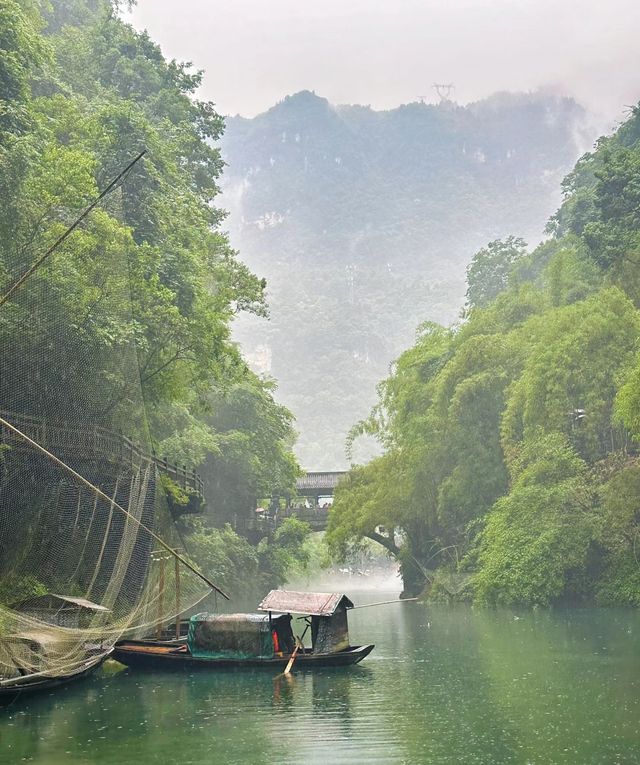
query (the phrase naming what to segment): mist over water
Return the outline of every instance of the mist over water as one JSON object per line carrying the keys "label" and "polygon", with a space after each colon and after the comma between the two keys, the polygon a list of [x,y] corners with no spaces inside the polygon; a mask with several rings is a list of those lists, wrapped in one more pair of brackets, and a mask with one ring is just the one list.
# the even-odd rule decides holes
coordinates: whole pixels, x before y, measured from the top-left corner
{"label": "mist over water", "polygon": [[390,565],[386,571],[362,571],[356,567],[351,573],[342,573],[331,570],[327,571],[323,570],[300,576],[291,579],[284,585],[284,589],[308,591],[329,592],[341,592],[346,594],[353,600],[352,593],[386,592],[396,596],[403,590],[398,567]]}
{"label": "mist over water", "polygon": [[[353,610],[348,617],[352,644],[375,642],[375,650],[359,665],[345,669],[297,671],[287,681],[268,670],[185,673],[140,673],[109,666],[100,674],[48,696],[34,698],[1,712],[3,763],[106,765],[167,763],[245,765],[341,764],[446,765],[453,763],[557,765],[598,765],[636,762],[640,743],[638,659],[640,652],[640,615],[634,611],[586,609],[530,612],[441,607],[409,603]],[[391,599],[395,592],[349,589],[348,594],[357,603]]]}
{"label": "mist over water", "polygon": [[[639,0],[325,0],[311,4],[294,0],[68,0],[0,2],[0,357],[0,690],[0,765],[468,765],[640,765],[640,307],[640,69]],[[350,647],[329,662],[368,656],[356,666],[314,668],[296,654],[291,674],[281,673],[291,643],[267,617],[247,618],[279,581],[283,589],[347,594]],[[117,641],[135,635],[160,671],[131,670],[106,656]],[[194,637],[182,641],[189,616],[233,613],[197,652]],[[333,638],[304,614],[291,614],[295,631],[324,658]],[[232,651],[255,666],[218,669],[213,656],[226,655],[225,629],[240,639]],[[351,557],[328,568],[322,529]],[[617,132],[593,142],[626,116]]]}

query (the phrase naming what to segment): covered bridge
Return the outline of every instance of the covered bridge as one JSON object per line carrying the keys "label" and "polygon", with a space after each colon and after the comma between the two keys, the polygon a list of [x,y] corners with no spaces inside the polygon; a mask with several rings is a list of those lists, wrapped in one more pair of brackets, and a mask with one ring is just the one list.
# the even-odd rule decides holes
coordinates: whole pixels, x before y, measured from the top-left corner
{"label": "covered bridge", "polygon": [[323,498],[333,497],[334,491],[342,477],[346,475],[346,471],[333,471],[329,472],[308,472],[297,480],[296,485],[297,496],[306,498],[313,499],[315,505],[320,505]]}

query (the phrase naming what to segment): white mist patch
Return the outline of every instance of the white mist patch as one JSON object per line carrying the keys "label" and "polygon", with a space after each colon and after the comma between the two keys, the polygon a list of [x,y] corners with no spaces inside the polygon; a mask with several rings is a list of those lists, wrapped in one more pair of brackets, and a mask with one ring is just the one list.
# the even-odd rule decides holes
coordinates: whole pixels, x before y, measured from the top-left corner
{"label": "white mist patch", "polygon": [[356,574],[343,574],[330,571],[324,572],[317,572],[312,576],[294,578],[286,583],[285,588],[295,590],[329,592],[343,592],[347,594],[359,591],[375,592],[379,591],[400,593],[403,588],[399,573],[391,570],[386,574],[378,573],[367,576],[360,576]]}

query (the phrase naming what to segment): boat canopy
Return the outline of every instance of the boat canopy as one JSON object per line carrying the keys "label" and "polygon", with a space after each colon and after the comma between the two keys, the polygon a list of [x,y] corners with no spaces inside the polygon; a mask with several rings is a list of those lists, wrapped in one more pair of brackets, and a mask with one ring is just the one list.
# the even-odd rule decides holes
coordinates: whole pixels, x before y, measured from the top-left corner
{"label": "boat canopy", "polygon": [[339,609],[353,608],[354,604],[344,593],[317,593],[280,590],[271,590],[258,606],[259,611],[277,612],[330,617]]}
{"label": "boat canopy", "polygon": [[12,610],[21,616],[59,627],[88,629],[96,619],[100,619],[102,615],[109,613],[109,608],[80,597],[49,593],[43,595],[33,596],[11,605]]}
{"label": "boat canopy", "polygon": [[79,609],[84,609],[95,612],[107,612],[110,610],[104,606],[94,603],[84,598],[48,593],[48,594],[30,597],[22,601],[11,604],[10,608],[20,611],[35,609],[46,609],[50,610],[68,607]]}
{"label": "boat canopy", "polygon": [[192,616],[189,623],[188,646],[191,655],[197,658],[228,658],[235,659],[258,658],[272,658],[275,652],[273,632],[277,633],[280,642],[286,639],[291,631],[291,618],[287,613],[273,617],[260,613],[245,613],[221,615],[212,615],[204,613]]}

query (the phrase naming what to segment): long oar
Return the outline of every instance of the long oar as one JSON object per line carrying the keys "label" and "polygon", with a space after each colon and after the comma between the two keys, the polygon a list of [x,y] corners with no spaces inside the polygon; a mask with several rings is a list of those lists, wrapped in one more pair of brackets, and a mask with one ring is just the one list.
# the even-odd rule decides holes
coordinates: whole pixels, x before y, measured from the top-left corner
{"label": "long oar", "polygon": [[296,638],[296,646],[289,660],[283,673],[284,675],[288,675],[292,668],[296,658],[299,650],[302,647],[304,650],[303,641],[305,636],[308,629],[309,629],[308,623],[307,625],[301,637],[302,638]]}

